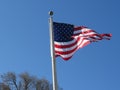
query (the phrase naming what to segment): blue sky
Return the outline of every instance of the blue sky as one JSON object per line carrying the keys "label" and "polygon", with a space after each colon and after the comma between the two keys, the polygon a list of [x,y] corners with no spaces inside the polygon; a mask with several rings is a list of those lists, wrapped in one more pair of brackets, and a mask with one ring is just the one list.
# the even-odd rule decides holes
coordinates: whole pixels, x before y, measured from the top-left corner
{"label": "blue sky", "polygon": [[49,32],[48,18],[49,18],[48,12],[53,9],[54,13],[54,21],[69,23],[76,25],[83,25],[93,29],[100,33],[112,33],[112,37],[110,41],[105,40],[95,43],[93,43],[77,51],[74,55],[72,59],[68,61],[64,61],[60,58],[56,58],[57,64],[57,77],[59,86],[63,88],[63,90],[120,90],[120,42],[119,38],[120,28],[120,1],[118,0],[61,0],[0,0],[0,74],[5,73],[10,71],[19,74],[23,72],[28,72],[32,75],[34,75],[40,78],[47,78],[52,84],[51,61],[50,55]]}

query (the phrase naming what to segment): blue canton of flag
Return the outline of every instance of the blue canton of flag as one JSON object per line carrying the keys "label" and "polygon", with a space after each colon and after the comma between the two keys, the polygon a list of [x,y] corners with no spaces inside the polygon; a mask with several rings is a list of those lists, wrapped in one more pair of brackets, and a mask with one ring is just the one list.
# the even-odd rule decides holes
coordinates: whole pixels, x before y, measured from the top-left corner
{"label": "blue canton of flag", "polygon": [[72,36],[74,31],[74,25],[62,23],[58,23],[54,22],[53,24],[54,28],[53,26],[54,32],[54,40],[58,42],[67,42],[72,40]]}

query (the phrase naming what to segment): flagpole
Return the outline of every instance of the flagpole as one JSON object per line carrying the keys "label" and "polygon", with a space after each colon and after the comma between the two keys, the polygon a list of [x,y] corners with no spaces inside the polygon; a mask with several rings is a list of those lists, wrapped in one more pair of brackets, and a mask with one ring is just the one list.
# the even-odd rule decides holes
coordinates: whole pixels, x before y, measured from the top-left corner
{"label": "flagpole", "polygon": [[55,52],[54,47],[54,38],[53,25],[53,16],[52,18],[53,14],[53,11],[50,11],[49,14],[50,16],[49,21],[50,35],[50,42],[51,46],[50,44],[51,49],[51,53],[52,65],[52,72],[53,86],[53,90],[57,90],[57,80],[56,69],[56,65],[55,54],[54,50]]}

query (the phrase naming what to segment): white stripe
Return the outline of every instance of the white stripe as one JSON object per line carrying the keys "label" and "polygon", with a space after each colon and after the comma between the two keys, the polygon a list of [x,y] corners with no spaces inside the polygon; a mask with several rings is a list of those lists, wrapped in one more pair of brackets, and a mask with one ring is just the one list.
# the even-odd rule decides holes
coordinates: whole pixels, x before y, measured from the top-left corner
{"label": "white stripe", "polygon": [[74,34],[78,34],[81,33],[81,30],[78,30],[74,31]]}
{"label": "white stripe", "polygon": [[84,32],[89,31],[92,29],[84,28],[83,29],[75,31],[74,30],[74,34],[80,34],[81,33],[85,35],[86,34],[86,35],[89,34],[97,34],[97,33],[93,31],[94,32],[90,32],[84,34]]}
{"label": "white stripe", "polygon": [[82,31],[80,32],[84,32],[92,30],[88,28],[84,28],[80,30]]}
{"label": "white stripe", "polygon": [[56,48],[55,46],[55,51],[65,52],[68,51],[75,49],[77,46],[77,44],[75,44],[75,45],[69,48]]}
{"label": "white stripe", "polygon": [[85,46],[84,44],[91,41],[87,40],[83,40],[83,42],[77,47],[80,48],[81,48]]}
{"label": "white stripe", "polygon": [[54,44],[59,45],[69,45],[76,42],[76,40],[74,38],[72,41],[66,42],[58,42],[54,41]]}

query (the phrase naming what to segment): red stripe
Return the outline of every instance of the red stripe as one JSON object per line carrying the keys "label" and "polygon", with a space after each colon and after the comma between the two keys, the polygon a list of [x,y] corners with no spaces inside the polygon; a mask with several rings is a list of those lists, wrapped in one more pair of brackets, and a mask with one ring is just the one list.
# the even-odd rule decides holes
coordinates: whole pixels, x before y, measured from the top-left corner
{"label": "red stripe", "polygon": [[67,58],[62,57],[63,59],[67,61],[68,60],[71,58],[72,58],[72,56]]}
{"label": "red stripe", "polygon": [[79,27],[74,27],[74,30],[80,30],[84,28],[88,28],[84,26],[77,26]]}
{"label": "red stripe", "polygon": [[66,61],[70,59],[70,57],[71,59],[73,55],[67,58],[65,58],[60,55],[56,55],[56,57],[60,57],[60,56]]}
{"label": "red stripe", "polygon": [[102,38],[104,36],[112,37],[112,34],[101,34]]}

